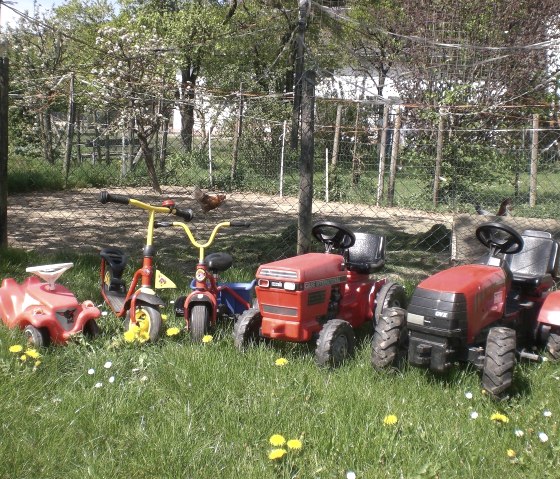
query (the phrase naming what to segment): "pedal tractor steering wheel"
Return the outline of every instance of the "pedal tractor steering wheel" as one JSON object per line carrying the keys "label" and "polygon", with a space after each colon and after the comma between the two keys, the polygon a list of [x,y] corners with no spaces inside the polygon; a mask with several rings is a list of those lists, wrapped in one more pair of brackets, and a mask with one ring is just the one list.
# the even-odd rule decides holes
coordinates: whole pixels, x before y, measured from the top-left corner
{"label": "pedal tractor steering wheel", "polygon": [[491,222],[482,224],[476,229],[476,237],[484,246],[499,253],[506,254],[515,254],[522,250],[524,242],[521,236],[516,230],[505,224]]}
{"label": "pedal tractor steering wheel", "polygon": [[326,221],[314,223],[312,229],[312,233],[315,238],[326,246],[326,250],[329,251],[334,248],[339,249],[347,249],[354,245],[356,238],[353,232],[343,225],[334,222]]}

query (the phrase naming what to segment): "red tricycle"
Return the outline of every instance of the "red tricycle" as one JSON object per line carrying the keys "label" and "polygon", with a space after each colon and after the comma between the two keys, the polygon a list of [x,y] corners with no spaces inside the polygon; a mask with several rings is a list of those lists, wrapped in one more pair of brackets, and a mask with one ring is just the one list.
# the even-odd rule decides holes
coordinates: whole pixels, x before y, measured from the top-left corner
{"label": "red tricycle", "polygon": [[26,268],[26,272],[35,274],[24,280],[21,285],[12,278],[3,279],[0,289],[0,315],[4,323],[10,328],[18,327],[23,330],[25,335],[30,343],[37,347],[47,346],[51,342],[57,344],[65,344],[71,336],[81,332],[90,337],[95,337],[100,333],[96,320],[100,315],[99,309],[89,300],[79,303],[75,296],[65,287],[55,282],[66,271],[72,267],[74,263],[60,263]]}
{"label": "red tricycle", "polygon": [[156,340],[160,333],[162,321],[160,308],[165,304],[162,299],[158,297],[152,287],[159,288],[175,288],[174,283],[158,271],[154,271],[153,262],[155,251],[153,244],[153,234],[155,217],[156,213],[173,214],[182,218],[186,221],[190,221],[194,217],[191,209],[182,210],[176,207],[173,200],[164,200],[161,206],[154,206],[126,196],[110,193],[102,191],[99,199],[101,203],[111,202],[135,207],[148,212],[148,224],[142,262],[139,268],[134,274],[130,287],[126,287],[123,277],[128,258],[124,252],[117,248],[105,248],[100,251],[101,260],[100,277],[102,294],[106,302],[117,316],[125,319],[125,331],[135,325],[139,327],[139,338],[141,342]]}
{"label": "red tricycle", "polygon": [[205,251],[213,242],[219,230],[228,227],[249,227],[251,223],[236,221],[220,222],[215,226],[207,242],[199,243],[194,237],[189,227],[184,222],[156,222],[155,227],[166,227],[173,226],[183,228],[192,245],[199,249],[199,255],[194,278],[190,285],[192,292],[187,296],[180,296],[175,303],[175,312],[177,316],[184,316],[187,328],[190,332],[192,342],[199,342],[215,325],[218,319],[228,316],[235,318],[251,306],[256,280],[247,283],[239,282],[219,282],[219,273],[227,270],[232,266],[233,258],[228,252],[216,252],[205,255]]}
{"label": "red tricycle", "polygon": [[256,292],[259,309],[251,308],[243,313],[234,326],[234,343],[240,349],[263,338],[295,342],[316,342],[315,359],[320,366],[337,366],[353,353],[356,341],[354,329],[369,321],[375,323],[385,308],[396,306],[405,307],[406,295],[403,287],[386,279],[374,279],[370,275],[380,270],[385,264],[385,237],[378,235],[352,231],[345,226],[334,222],[324,221],[313,224],[312,235],[325,246],[325,253],[309,253],[262,265],[258,268]]}

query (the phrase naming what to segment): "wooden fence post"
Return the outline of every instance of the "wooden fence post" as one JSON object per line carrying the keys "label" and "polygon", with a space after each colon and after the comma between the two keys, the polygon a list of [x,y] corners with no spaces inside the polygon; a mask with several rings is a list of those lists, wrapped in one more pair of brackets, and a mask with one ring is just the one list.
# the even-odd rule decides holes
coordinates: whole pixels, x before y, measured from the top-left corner
{"label": "wooden fence post", "polygon": [[315,71],[305,71],[303,78],[302,105],[301,125],[302,125],[301,147],[299,167],[300,175],[299,207],[298,224],[297,254],[303,254],[308,252],[311,244],[312,211],[313,189],[314,138],[314,117],[315,95]]}
{"label": "wooden fence post", "polygon": [[433,206],[437,207],[439,200],[439,187],[441,172],[441,167],[443,155],[443,136],[444,130],[445,110],[440,107],[439,114],[438,131],[437,135],[436,156],[435,168],[434,175],[433,198]]}
{"label": "wooden fence post", "polygon": [[391,154],[389,183],[387,195],[388,199],[388,205],[392,207],[394,203],[395,184],[396,176],[398,155],[400,146],[400,134],[402,118],[402,110],[400,104],[397,107],[393,129],[393,134]]}
{"label": "wooden fence post", "polygon": [[342,104],[338,103],[337,107],[335,125],[335,129],[333,143],[332,157],[331,162],[331,166],[335,169],[338,161],[340,138],[341,123],[342,113]]}
{"label": "wooden fence post", "polygon": [[7,248],[8,242],[7,192],[8,180],[7,182],[8,164],[8,107],[9,75],[9,61],[7,57],[0,57],[0,248]]}
{"label": "wooden fence post", "polygon": [[530,169],[530,178],[529,199],[529,203],[530,207],[535,207],[536,203],[537,193],[537,177],[538,155],[538,144],[539,114],[533,114],[533,118],[531,154]]}
{"label": "wooden fence post", "polygon": [[376,206],[380,206],[383,199],[384,189],[385,162],[386,150],[387,134],[389,111],[390,105],[385,103],[383,111],[383,120],[381,136],[379,156],[378,180],[376,202]]}
{"label": "wooden fence post", "polygon": [[66,188],[68,178],[71,160],[73,144],[74,134],[75,113],[74,90],[74,74],[72,73],[70,77],[69,92],[69,99],[67,115],[67,124],[66,133],[67,133],[65,154],[63,164],[63,169],[65,186]]}

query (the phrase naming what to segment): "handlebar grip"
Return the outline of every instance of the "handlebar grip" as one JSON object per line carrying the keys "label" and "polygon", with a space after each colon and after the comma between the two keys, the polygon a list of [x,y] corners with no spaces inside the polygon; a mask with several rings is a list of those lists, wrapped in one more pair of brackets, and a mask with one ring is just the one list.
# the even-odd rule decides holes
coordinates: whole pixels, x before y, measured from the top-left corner
{"label": "handlebar grip", "polygon": [[180,217],[186,221],[188,221],[187,222],[192,220],[194,216],[192,209],[184,209],[174,208],[172,211],[173,214]]}
{"label": "handlebar grip", "polygon": [[168,227],[172,226],[172,222],[167,222],[155,221],[154,224],[154,228],[164,227]]}
{"label": "handlebar grip", "polygon": [[115,194],[110,194],[110,193],[106,191],[102,191],[99,197],[99,201],[104,204],[108,202],[118,203],[121,204],[128,205],[130,200],[127,196]]}
{"label": "handlebar grip", "polygon": [[242,221],[231,221],[230,224],[231,227],[250,227],[251,225],[251,223],[250,222]]}

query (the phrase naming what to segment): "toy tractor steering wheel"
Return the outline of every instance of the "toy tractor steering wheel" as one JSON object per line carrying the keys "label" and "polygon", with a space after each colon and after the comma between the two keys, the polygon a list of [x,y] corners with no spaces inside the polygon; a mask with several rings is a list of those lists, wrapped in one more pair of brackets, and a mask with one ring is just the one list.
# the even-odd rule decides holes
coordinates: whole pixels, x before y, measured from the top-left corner
{"label": "toy tractor steering wheel", "polygon": [[327,221],[323,221],[314,224],[312,228],[312,233],[315,238],[326,246],[327,252],[334,248],[339,249],[347,249],[354,245],[356,238],[353,232],[343,225],[333,222]]}
{"label": "toy tractor steering wheel", "polygon": [[515,254],[522,250],[524,242],[520,234],[515,230],[509,226],[504,224],[491,222],[480,225],[476,230],[476,237],[484,246],[497,252],[504,254]]}

